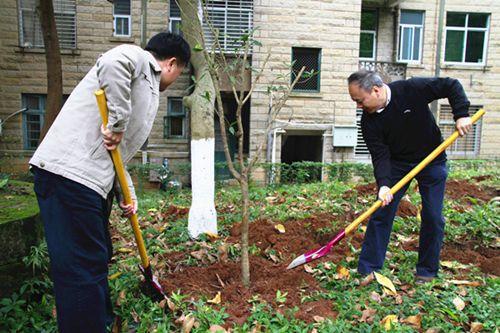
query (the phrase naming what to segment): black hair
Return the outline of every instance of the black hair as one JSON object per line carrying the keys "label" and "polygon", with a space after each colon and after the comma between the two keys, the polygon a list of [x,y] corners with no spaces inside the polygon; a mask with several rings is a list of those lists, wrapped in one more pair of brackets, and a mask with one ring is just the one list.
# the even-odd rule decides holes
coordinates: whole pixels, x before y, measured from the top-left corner
{"label": "black hair", "polygon": [[361,88],[366,91],[370,92],[374,86],[381,87],[384,85],[383,81],[378,73],[374,71],[369,71],[363,69],[351,74],[348,79],[348,84],[357,84]]}
{"label": "black hair", "polygon": [[181,65],[186,65],[189,63],[191,55],[190,46],[182,36],[168,32],[160,32],[151,38],[146,45],[145,50],[151,52],[156,59],[160,60],[164,60],[170,58],[175,57]]}

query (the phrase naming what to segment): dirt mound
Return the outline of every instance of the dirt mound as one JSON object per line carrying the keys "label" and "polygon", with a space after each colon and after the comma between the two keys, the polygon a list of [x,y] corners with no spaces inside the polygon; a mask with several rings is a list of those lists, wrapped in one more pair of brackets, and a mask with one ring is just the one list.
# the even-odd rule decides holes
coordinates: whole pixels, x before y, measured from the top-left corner
{"label": "dirt mound", "polygon": [[445,196],[449,199],[462,201],[468,197],[474,198],[482,201],[487,202],[494,197],[499,195],[500,191],[487,187],[483,187],[465,180],[449,180],[446,184],[446,191]]}
{"label": "dirt mound", "polygon": [[398,209],[396,215],[404,218],[407,217],[413,217],[417,216],[418,212],[418,208],[409,201],[405,199],[402,199],[399,204]]}
{"label": "dirt mound", "polygon": [[[441,252],[441,260],[450,261],[457,261],[464,264],[472,264],[476,265],[485,273],[500,276],[500,249],[485,247],[474,242],[469,241],[462,244],[457,243],[445,244]],[[403,249],[407,251],[418,251],[418,240],[413,240],[402,244]]]}
{"label": "dirt mound", "polygon": [[[326,231],[332,227],[332,221],[351,219],[350,215],[341,217],[326,214],[302,220],[293,220],[282,223],[285,227],[285,233],[280,233],[275,228],[275,224],[267,220],[259,220],[250,224],[250,245],[255,244],[261,251],[259,256],[251,256],[250,261],[251,273],[251,287],[247,290],[241,285],[241,270],[239,262],[227,261],[219,261],[209,266],[175,266],[175,270],[163,277],[161,284],[168,293],[179,290],[183,293],[198,297],[202,295],[208,298],[212,298],[221,291],[222,303],[230,317],[228,323],[232,322],[242,324],[250,314],[252,304],[248,302],[254,295],[258,295],[259,299],[265,301],[279,311],[297,306],[300,310],[294,315],[299,319],[311,322],[313,316],[335,318],[337,314],[332,308],[332,303],[327,300],[323,300],[301,303],[302,296],[308,295],[321,288],[313,276],[305,271],[303,266],[290,270],[286,269],[291,260],[307,251],[321,246],[334,236],[336,232]],[[317,263],[330,260],[336,262],[352,254],[347,242],[359,248],[363,235],[356,234],[337,245],[330,254],[312,263],[313,268]],[[239,243],[239,224],[231,228],[231,235],[228,239],[227,243]],[[277,304],[276,299],[276,294],[279,289],[282,294],[287,292],[285,304]],[[181,256],[175,256],[177,262]],[[172,267],[173,261],[167,266]]]}
{"label": "dirt mound", "polygon": [[[356,218],[354,212],[350,211],[343,215],[322,214],[302,220],[291,220],[284,223],[285,233],[279,233],[275,227],[278,223],[267,220],[259,220],[250,224],[249,229],[249,245],[254,244],[263,251],[274,250],[286,260],[293,260],[296,256],[315,248],[322,246],[335,236],[336,232],[341,230]],[[228,240],[229,243],[238,243],[240,239],[240,224],[235,224],[230,231],[231,236]],[[328,257],[330,260],[334,260],[345,255],[345,249],[334,248]],[[362,236],[357,235],[353,238],[348,238],[354,246],[359,247],[362,240]]]}

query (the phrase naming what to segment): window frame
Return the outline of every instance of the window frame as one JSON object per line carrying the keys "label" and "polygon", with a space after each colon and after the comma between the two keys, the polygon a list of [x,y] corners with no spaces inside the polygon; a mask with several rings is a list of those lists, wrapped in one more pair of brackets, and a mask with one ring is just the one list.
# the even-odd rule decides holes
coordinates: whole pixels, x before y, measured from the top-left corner
{"label": "window frame", "polygon": [[22,117],[23,143],[23,148],[26,150],[36,150],[40,142],[38,141],[37,146],[32,146],[30,137],[28,134],[28,116],[32,115],[36,115],[40,116],[40,134],[44,124],[45,113],[46,99],[46,95],[42,94],[22,93],[21,98],[22,108],[27,107],[27,97],[38,97],[38,109],[33,109],[29,108],[24,112]]}
{"label": "window frame", "polygon": [[[124,14],[115,14],[115,5],[113,2],[113,36],[116,37],[131,37],[132,35],[132,19],[131,21],[132,2],[133,1],[129,0],[129,13],[128,15]],[[117,19],[127,19],[128,25],[127,23],[128,29],[128,34],[121,34],[117,33]]]}
{"label": "window frame", "polygon": [[[423,45],[425,21],[425,11],[413,10],[401,10],[398,29],[399,37],[398,39],[399,41],[397,57],[397,61],[401,63],[414,64],[421,64],[423,56]],[[402,58],[404,42],[403,39],[403,32],[406,27],[412,30],[411,46],[409,54],[411,58],[413,57],[415,41],[415,31],[418,27],[420,29],[419,52],[417,60],[411,59],[405,59]],[[401,19],[403,12],[418,13],[422,15],[422,24],[415,24],[401,23]]]}
{"label": "window frame", "polygon": [[[163,139],[183,139],[187,138],[187,115],[188,113],[186,108],[183,103],[183,97],[168,97],[167,106],[167,111],[166,116],[164,116],[164,122],[163,124],[164,128]],[[173,118],[178,118],[182,116],[182,135],[171,135],[171,125],[170,120]],[[172,107],[172,102],[177,102],[180,101],[182,108],[182,112],[172,112],[173,108]]]}
{"label": "window frame", "polygon": [[[378,28],[378,24],[379,14],[377,10],[378,9],[372,9],[366,8],[368,9],[362,9],[362,13],[364,11],[369,11],[374,12],[375,16],[375,21],[376,21],[374,30],[367,30],[361,29],[360,32],[360,42],[359,47],[361,52],[361,34],[365,33],[366,34],[370,34],[372,35],[373,45],[373,57],[369,58],[370,57],[363,57],[359,56],[359,59],[363,61],[375,61],[377,56],[377,43],[378,33],[377,35]],[[362,21],[360,25],[361,27],[362,23]]]}
{"label": "window frame", "polygon": [[[295,88],[296,86],[292,89],[292,92],[307,93],[320,93],[321,91],[321,68],[322,52],[322,48],[314,47],[299,47],[293,46],[291,49],[291,57],[292,63],[294,63],[294,49],[310,50],[314,50],[318,52],[317,57],[317,68],[318,74],[314,75],[316,76],[317,83],[317,87],[315,90],[309,89],[299,89]],[[294,71],[293,64],[292,66],[291,70],[292,72],[290,78],[290,84],[291,82],[292,84],[296,77],[296,73]],[[298,81],[297,84],[299,83]]]}
{"label": "window frame", "polygon": [[[29,7],[29,3],[26,3],[25,0],[17,0],[18,13],[18,39],[20,48],[33,49],[44,49],[45,47],[43,39],[43,34],[40,21],[37,14],[35,12],[35,8]],[[62,19],[65,18],[71,17],[72,26],[69,29],[72,34],[70,39],[63,39],[64,34],[60,30],[58,36],[60,48],[67,50],[73,50],[77,49],[77,38],[78,40],[77,31],[77,7],[76,0],[65,0],[69,3],[65,3],[64,6],[72,6],[74,10],[57,10],[57,6],[54,5],[54,14],[57,28],[59,29],[66,24]],[[32,15],[33,19],[33,28],[34,26],[33,37],[31,40],[26,40],[24,27],[24,23],[26,19],[25,15]],[[40,40],[36,41],[38,36]]]}
{"label": "window frame", "polygon": [[[465,14],[466,16],[464,27],[448,26],[448,22],[445,23],[445,37],[443,55],[443,63],[446,65],[476,66],[486,66],[487,51],[489,43],[488,43],[490,31],[491,13],[460,12],[453,11],[449,11],[446,13],[458,13]],[[485,33],[483,43],[482,62],[466,62],[465,57],[467,49],[467,37],[469,31],[480,31]],[[460,31],[464,32],[462,58],[463,62],[450,61],[446,61],[446,47],[448,36],[448,31]],[[487,16],[486,28],[468,27],[469,17],[470,14],[486,14]]]}

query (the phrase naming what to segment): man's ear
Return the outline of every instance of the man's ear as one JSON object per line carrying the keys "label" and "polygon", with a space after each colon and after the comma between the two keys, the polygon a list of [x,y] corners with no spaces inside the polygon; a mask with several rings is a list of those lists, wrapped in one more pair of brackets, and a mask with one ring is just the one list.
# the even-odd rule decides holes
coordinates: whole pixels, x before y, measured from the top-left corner
{"label": "man's ear", "polygon": [[381,91],[382,91],[382,87],[377,86],[373,86],[372,89],[376,96],[379,97],[380,97]]}

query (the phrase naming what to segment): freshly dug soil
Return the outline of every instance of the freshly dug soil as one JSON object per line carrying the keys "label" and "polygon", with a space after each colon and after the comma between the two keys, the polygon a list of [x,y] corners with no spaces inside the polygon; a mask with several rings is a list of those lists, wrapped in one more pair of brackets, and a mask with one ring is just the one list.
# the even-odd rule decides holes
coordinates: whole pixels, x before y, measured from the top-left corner
{"label": "freshly dug soil", "polygon": [[[467,180],[448,180],[446,184],[445,200],[448,199],[454,200],[469,204],[472,204],[471,198],[479,200],[483,202],[487,202],[495,197],[500,196],[500,189],[496,189],[478,184],[478,182],[491,178],[491,176],[484,176],[473,177],[474,182],[470,182]],[[360,185],[351,190],[346,192],[343,196],[344,199],[349,199],[355,196],[362,197],[372,197],[375,201],[378,189],[375,183],[371,183],[369,184]],[[402,199],[397,215],[403,217],[415,215],[417,210],[413,207],[409,208],[412,211],[407,211],[408,204],[407,206]],[[401,206],[403,203],[406,207],[402,209]]]}
{"label": "freshly dug soil", "polygon": [[[458,243],[444,244],[441,253],[441,260],[450,261],[457,261],[463,264],[473,264],[478,266],[483,273],[500,276],[500,249],[485,247],[473,241],[468,241],[461,244]],[[404,250],[409,251],[418,251],[418,240],[413,240],[402,244]]]}
{"label": "freshly dug soil", "polygon": [[[307,251],[321,246],[335,234],[318,232],[322,228],[331,228],[332,222],[340,219],[335,216],[326,214],[302,220],[293,220],[283,223],[286,230],[282,235],[276,230],[273,223],[267,220],[259,220],[250,224],[250,244],[255,244],[261,251],[259,256],[251,256],[250,261],[251,273],[251,285],[250,289],[245,289],[241,283],[241,272],[240,263],[227,260],[220,260],[212,265],[204,266],[184,267],[177,265],[173,273],[167,274],[161,282],[162,286],[168,293],[179,290],[183,293],[198,297],[203,294],[208,298],[212,298],[220,291],[222,301],[220,306],[224,306],[230,317],[227,322],[242,324],[250,314],[252,305],[248,301],[255,295],[269,304],[277,311],[283,312],[296,306],[300,308],[294,317],[312,323],[314,315],[326,318],[335,318],[338,313],[334,311],[332,302],[322,299],[310,302],[301,303],[302,296],[307,295],[321,289],[316,279],[301,266],[290,270],[285,269],[293,259]],[[355,236],[342,241],[339,245],[333,248],[330,254],[312,263],[313,268],[317,263],[324,261],[338,262],[351,254],[350,247],[346,245],[349,241],[354,247],[360,248],[363,235],[357,234]],[[239,224],[232,228],[228,243],[239,243]],[[285,304],[276,304],[276,293],[278,289],[282,294],[287,293]],[[276,254],[273,261],[267,254],[271,250]],[[177,261],[180,256],[174,256]]]}

